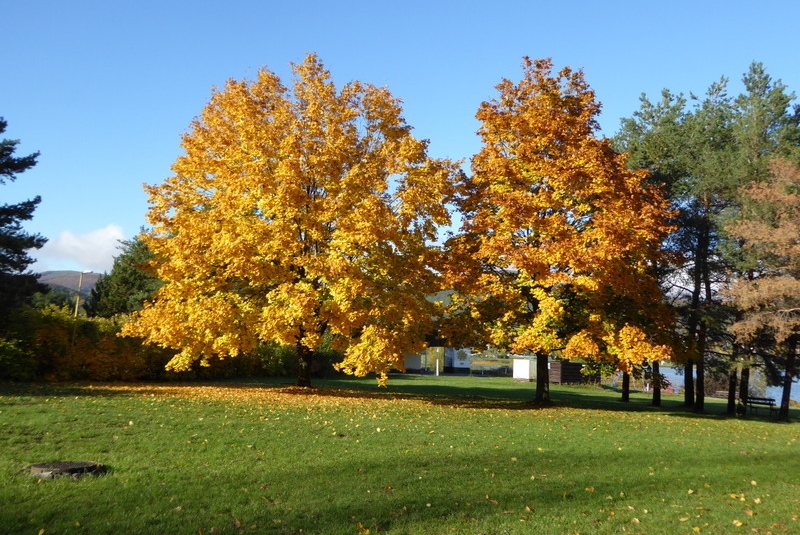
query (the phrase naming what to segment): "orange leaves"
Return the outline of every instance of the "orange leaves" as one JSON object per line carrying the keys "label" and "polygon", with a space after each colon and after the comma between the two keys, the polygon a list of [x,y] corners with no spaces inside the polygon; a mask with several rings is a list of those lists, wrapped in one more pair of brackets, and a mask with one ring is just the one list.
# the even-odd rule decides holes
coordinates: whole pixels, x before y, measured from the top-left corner
{"label": "orange leaves", "polygon": [[[424,298],[439,288],[428,245],[438,226],[450,223],[446,204],[454,197],[456,163],[427,157],[427,142],[412,137],[398,100],[385,89],[354,81],[338,89],[316,55],[295,66],[291,89],[265,68],[254,81],[231,81],[216,93],[181,141],[185,153],[173,165],[175,175],[160,185],[146,187],[151,200],[148,218],[154,229],[146,242],[159,260],[156,271],[165,284],[152,303],[125,328],[125,333],[183,350],[175,365],[182,368],[207,355],[234,356],[265,340],[314,350],[327,330],[343,348],[354,342],[343,369],[361,375],[374,371],[385,372],[423,339],[436,308]],[[371,341],[368,345],[357,340],[363,334]]]}
{"label": "orange leaves", "polygon": [[623,328],[616,332],[609,333],[605,338],[609,354],[615,356],[620,370],[630,372],[632,366],[638,366],[647,361],[656,361],[670,358],[671,354],[669,348],[663,345],[657,345],[651,342],[647,334],[641,328],[625,324]]}
{"label": "orange leaves", "polygon": [[596,358],[600,356],[600,349],[595,339],[586,331],[582,331],[571,337],[567,343],[564,353],[565,357],[570,358]]}
{"label": "orange leaves", "polygon": [[[550,351],[566,347],[568,356],[597,357],[611,345],[603,338],[634,324],[651,329],[666,315],[660,305],[661,296],[652,268],[660,260],[659,245],[668,232],[668,205],[660,192],[646,183],[647,172],[627,169],[625,156],[615,153],[609,140],[595,137],[600,106],[580,71],[566,68],[554,75],[551,60],[524,60],[522,79],[517,84],[505,79],[497,86],[499,97],[481,105],[477,114],[483,146],[472,162],[473,175],[465,180],[462,207],[464,212],[463,237],[451,241],[454,255],[474,261],[472,267],[448,271],[452,285],[465,294],[491,295],[501,302],[492,317],[483,316],[495,343],[502,341],[515,351]],[[613,347],[627,347],[623,357],[625,363],[662,353],[646,343],[627,339],[613,342]],[[648,355],[634,358],[630,352],[642,349]],[[472,276],[466,280],[455,272],[468,271]]]}
{"label": "orange leaves", "polygon": [[775,159],[772,164],[769,180],[751,185],[742,192],[746,199],[739,218],[730,222],[726,229],[731,235],[741,240],[743,250],[752,266],[750,277],[743,277],[733,283],[727,294],[728,299],[745,312],[744,317],[731,326],[730,330],[742,341],[755,339],[767,331],[779,343],[787,342],[800,331],[800,317],[795,313],[798,309],[797,295],[800,290],[800,248],[797,237],[800,232],[800,196],[796,187],[800,180],[800,167],[788,161]]}
{"label": "orange leaves", "polygon": [[[538,309],[537,313],[526,326],[521,326],[518,333],[513,342],[512,349],[517,352],[550,352],[560,347],[562,343],[558,330],[564,320],[566,312],[563,302],[540,287],[533,287],[530,292],[532,297],[538,301]],[[507,319],[511,323],[514,318],[509,315]]]}

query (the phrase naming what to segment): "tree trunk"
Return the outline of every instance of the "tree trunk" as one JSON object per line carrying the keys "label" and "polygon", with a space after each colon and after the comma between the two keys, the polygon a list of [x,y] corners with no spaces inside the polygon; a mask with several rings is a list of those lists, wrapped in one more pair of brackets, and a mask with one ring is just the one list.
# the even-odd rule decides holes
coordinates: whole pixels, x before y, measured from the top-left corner
{"label": "tree trunk", "polygon": [[779,421],[789,422],[789,408],[791,396],[791,388],[794,376],[796,357],[796,353],[798,341],[797,337],[792,336],[789,341],[789,345],[786,357],[786,367],[784,375],[782,397],[778,417]]}
{"label": "tree trunk", "polygon": [[[696,413],[702,413],[704,410],[705,388],[705,350],[707,345],[708,327],[706,320],[701,317],[698,348],[696,391],[696,400],[694,409]],[[702,277],[705,296],[704,302],[706,306],[711,306],[713,302],[713,289],[709,264],[707,255],[703,264]],[[705,226],[705,239],[706,247],[710,246],[709,233],[709,227]]]}
{"label": "tree trunk", "polygon": [[703,320],[700,325],[700,329],[698,343],[698,357],[696,365],[695,397],[694,411],[697,413],[702,413],[704,409],[705,388],[704,377],[704,359],[706,340],[707,326]]}
{"label": "tree trunk", "polygon": [[736,389],[738,376],[737,370],[734,366],[729,373],[728,394],[728,399],[726,412],[728,416],[736,416]]}
{"label": "tree trunk", "polygon": [[696,396],[694,406],[694,411],[701,414],[704,410],[705,387],[704,380],[704,364],[702,358],[697,363],[696,371],[695,390]]}
{"label": "tree trunk", "polygon": [[684,364],[684,405],[691,408],[694,404],[694,362],[690,359]]}
{"label": "tree trunk", "polygon": [[626,372],[623,372],[622,383],[622,393],[621,402],[628,402],[630,398],[630,374]]}
{"label": "tree trunk", "polygon": [[[705,349],[704,345],[705,341],[702,335],[704,324],[701,314],[701,304],[704,293],[704,282],[708,280],[708,266],[710,238],[710,222],[708,218],[708,201],[704,199],[702,218],[698,224],[697,233],[697,240],[694,253],[694,268],[692,278],[692,291],[689,312],[687,335],[690,349],[694,349],[686,364],[685,375],[684,402],[687,407],[694,407],[697,397],[695,390],[696,386],[700,384],[702,363]],[[695,381],[692,366],[697,360],[698,370],[698,381]],[[704,295],[708,296],[708,286]]]}
{"label": "tree trunk", "polygon": [[654,360],[652,363],[652,372],[653,376],[651,381],[653,390],[653,395],[651,405],[657,407],[661,407],[661,383],[660,364],[658,360]]}
{"label": "tree trunk", "polygon": [[747,366],[742,369],[739,390],[739,402],[737,408],[737,413],[740,415],[745,415],[747,408],[747,401],[749,390],[750,367]]}
{"label": "tree trunk", "polygon": [[308,348],[299,341],[296,343],[297,361],[298,367],[297,374],[297,386],[304,387],[310,387],[311,385],[310,370],[313,357],[313,351]]}
{"label": "tree trunk", "polygon": [[545,353],[541,352],[537,354],[537,364],[536,366],[537,372],[535,402],[549,404],[551,401],[549,387],[549,355]]}

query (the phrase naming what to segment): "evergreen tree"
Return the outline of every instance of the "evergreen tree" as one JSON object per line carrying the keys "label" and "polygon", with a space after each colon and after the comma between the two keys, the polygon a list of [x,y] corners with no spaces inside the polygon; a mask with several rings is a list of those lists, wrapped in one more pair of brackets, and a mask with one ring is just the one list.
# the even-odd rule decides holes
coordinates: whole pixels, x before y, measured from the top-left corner
{"label": "evergreen tree", "polygon": [[[652,103],[643,95],[641,108],[629,119],[623,120],[621,132],[616,135],[616,147],[631,154],[630,163],[635,167],[645,167],[664,185],[672,204],[680,212],[675,222],[676,229],[667,241],[667,246],[685,260],[679,270],[665,273],[662,280],[676,297],[683,320],[686,404],[702,412],[704,403],[703,378],[706,363],[728,367],[738,352],[725,328],[735,317],[735,313],[724,305],[718,292],[721,282],[744,275],[746,268],[737,240],[730,240],[722,230],[726,220],[737,213],[741,205],[739,191],[742,186],[764,179],[767,173],[767,155],[778,154],[790,157],[798,152],[798,110],[789,106],[794,97],[780,81],[771,80],[760,63],[753,63],[743,78],[745,92],[735,98],[728,97],[725,77],[713,84],[703,98],[692,97],[696,105],[689,107],[685,98],[665,90],[660,101]],[[692,380],[696,365],[697,383]]]}
{"label": "evergreen tree", "polygon": [[84,305],[87,315],[94,317],[105,317],[109,318],[118,314],[128,314],[142,309],[144,302],[150,299],[161,285],[160,279],[148,271],[147,265],[154,255],[147,246],[138,236],[133,239],[121,242],[121,253],[115,258],[111,272],[102,276],[97,282],[91,292],[90,296]]}
{"label": "evergreen tree", "polygon": [[[20,222],[30,220],[35,209],[42,199],[38,195],[33,199],[15,204],[0,204],[0,316],[4,316],[8,311],[21,304],[28,298],[38,291],[46,291],[45,287],[38,283],[38,276],[30,272],[27,268],[35,260],[29,256],[29,250],[41,248],[47,240],[40,235],[25,233]],[[14,153],[19,140],[1,139],[0,144],[0,184],[15,180],[17,175],[35,166],[39,152],[23,157],[15,157]],[[0,117],[0,134],[5,132],[8,123]]]}

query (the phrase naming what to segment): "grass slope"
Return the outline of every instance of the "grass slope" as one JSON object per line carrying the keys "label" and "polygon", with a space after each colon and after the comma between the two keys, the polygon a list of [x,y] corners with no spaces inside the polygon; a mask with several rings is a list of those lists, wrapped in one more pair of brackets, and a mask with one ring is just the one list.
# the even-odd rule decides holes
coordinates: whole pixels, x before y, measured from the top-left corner
{"label": "grass slope", "polygon": [[[400,376],[380,390],[371,381],[330,380],[310,392],[281,384],[149,385],[0,385],[0,534],[97,533],[440,534],[598,534],[791,533],[800,531],[799,425],[774,423],[767,414],[743,419],[722,418],[724,404],[709,400],[709,416],[681,412],[678,398],[666,398],[663,409],[651,409],[648,397],[635,393],[628,404],[618,402],[619,394],[599,388],[553,386],[554,407],[538,408],[528,403],[534,387],[505,378]],[[31,463],[66,461],[97,461],[110,466],[107,476],[39,481],[23,469]]]}

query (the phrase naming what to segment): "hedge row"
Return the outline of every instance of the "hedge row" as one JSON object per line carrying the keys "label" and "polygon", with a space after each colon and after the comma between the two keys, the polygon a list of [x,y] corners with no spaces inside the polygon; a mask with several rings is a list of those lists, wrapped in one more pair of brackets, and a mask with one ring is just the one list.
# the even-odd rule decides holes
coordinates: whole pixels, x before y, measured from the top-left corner
{"label": "hedge row", "polygon": [[[180,380],[209,379],[239,377],[292,375],[295,371],[295,357],[290,349],[265,344],[254,354],[221,360],[213,358],[209,367],[198,366],[187,372],[169,372],[164,369],[166,364],[172,357],[175,351],[141,343],[140,339],[117,336],[122,324],[115,319],[75,317],[69,310],[52,306],[42,309],[27,308],[19,311],[12,316],[0,335],[0,379],[20,381],[58,381],[91,380],[97,381]],[[323,352],[324,368],[329,369],[330,361],[336,357]]]}

